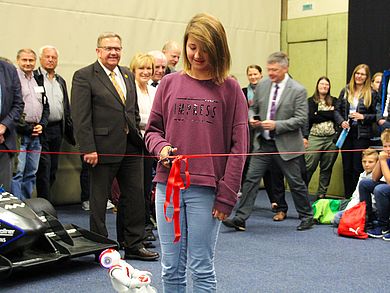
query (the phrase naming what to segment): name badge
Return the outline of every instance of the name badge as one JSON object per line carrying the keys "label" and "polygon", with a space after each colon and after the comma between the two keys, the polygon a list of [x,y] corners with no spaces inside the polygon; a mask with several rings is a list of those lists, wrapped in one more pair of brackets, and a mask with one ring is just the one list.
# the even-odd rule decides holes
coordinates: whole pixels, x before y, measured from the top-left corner
{"label": "name badge", "polygon": [[44,87],[42,86],[36,86],[35,88],[34,86],[35,93],[39,93],[37,94],[41,93],[44,93]]}

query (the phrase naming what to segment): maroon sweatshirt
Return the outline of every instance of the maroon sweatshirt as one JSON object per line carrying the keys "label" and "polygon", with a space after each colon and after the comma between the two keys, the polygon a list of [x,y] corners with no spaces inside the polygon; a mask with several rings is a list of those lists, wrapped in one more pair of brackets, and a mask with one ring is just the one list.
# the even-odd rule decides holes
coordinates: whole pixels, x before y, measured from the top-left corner
{"label": "maroon sweatshirt", "polygon": [[[205,154],[240,154],[247,153],[248,147],[248,112],[245,98],[239,85],[234,79],[229,78],[221,85],[217,85],[210,80],[197,80],[182,72],[178,72],[168,75],[163,78],[158,88],[146,129],[145,136],[146,145],[149,152],[157,156],[164,146],[170,145],[178,149],[176,155]],[[242,172],[246,156],[224,156],[224,157],[189,158],[189,170],[191,178],[191,185],[209,186],[216,188],[216,198],[214,208],[229,215],[237,201],[237,193],[240,187]],[[166,183],[169,173],[168,169],[159,164],[154,182]],[[185,181],[184,166],[182,166],[182,177]]]}

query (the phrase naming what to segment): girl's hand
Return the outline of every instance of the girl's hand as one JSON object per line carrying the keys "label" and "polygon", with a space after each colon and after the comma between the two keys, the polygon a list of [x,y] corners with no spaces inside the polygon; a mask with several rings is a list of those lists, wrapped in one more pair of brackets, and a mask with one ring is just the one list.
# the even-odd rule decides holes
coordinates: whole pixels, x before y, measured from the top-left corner
{"label": "girl's hand", "polygon": [[227,215],[225,213],[221,212],[216,209],[213,209],[213,210],[212,214],[214,218],[216,218],[221,221],[223,221],[227,219]]}
{"label": "girl's hand", "polygon": [[171,161],[168,157],[173,155],[173,154],[177,152],[177,148],[173,148],[172,146],[164,146],[161,151],[159,157],[160,155],[159,163],[160,163],[165,167],[169,169],[171,166]]}

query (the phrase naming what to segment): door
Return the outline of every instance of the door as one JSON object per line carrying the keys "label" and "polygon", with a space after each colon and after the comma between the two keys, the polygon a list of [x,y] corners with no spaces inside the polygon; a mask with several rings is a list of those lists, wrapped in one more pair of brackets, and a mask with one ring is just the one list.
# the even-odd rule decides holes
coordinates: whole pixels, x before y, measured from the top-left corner
{"label": "door", "polygon": [[304,86],[307,90],[309,98],[314,93],[316,81],[322,76],[327,75],[327,40],[323,40],[319,41],[315,41],[295,43],[288,43],[288,53],[290,60],[289,72],[292,77]]}

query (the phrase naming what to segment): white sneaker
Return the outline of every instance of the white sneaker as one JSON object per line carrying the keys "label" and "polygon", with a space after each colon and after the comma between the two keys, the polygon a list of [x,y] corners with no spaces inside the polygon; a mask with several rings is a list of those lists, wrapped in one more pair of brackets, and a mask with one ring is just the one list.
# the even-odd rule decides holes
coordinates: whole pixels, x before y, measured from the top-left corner
{"label": "white sneaker", "polygon": [[89,201],[83,201],[82,204],[82,209],[86,211],[89,211],[90,210]]}
{"label": "white sneaker", "polygon": [[108,200],[107,203],[106,209],[108,210],[111,209],[112,209],[116,206],[110,201],[112,200]]}

